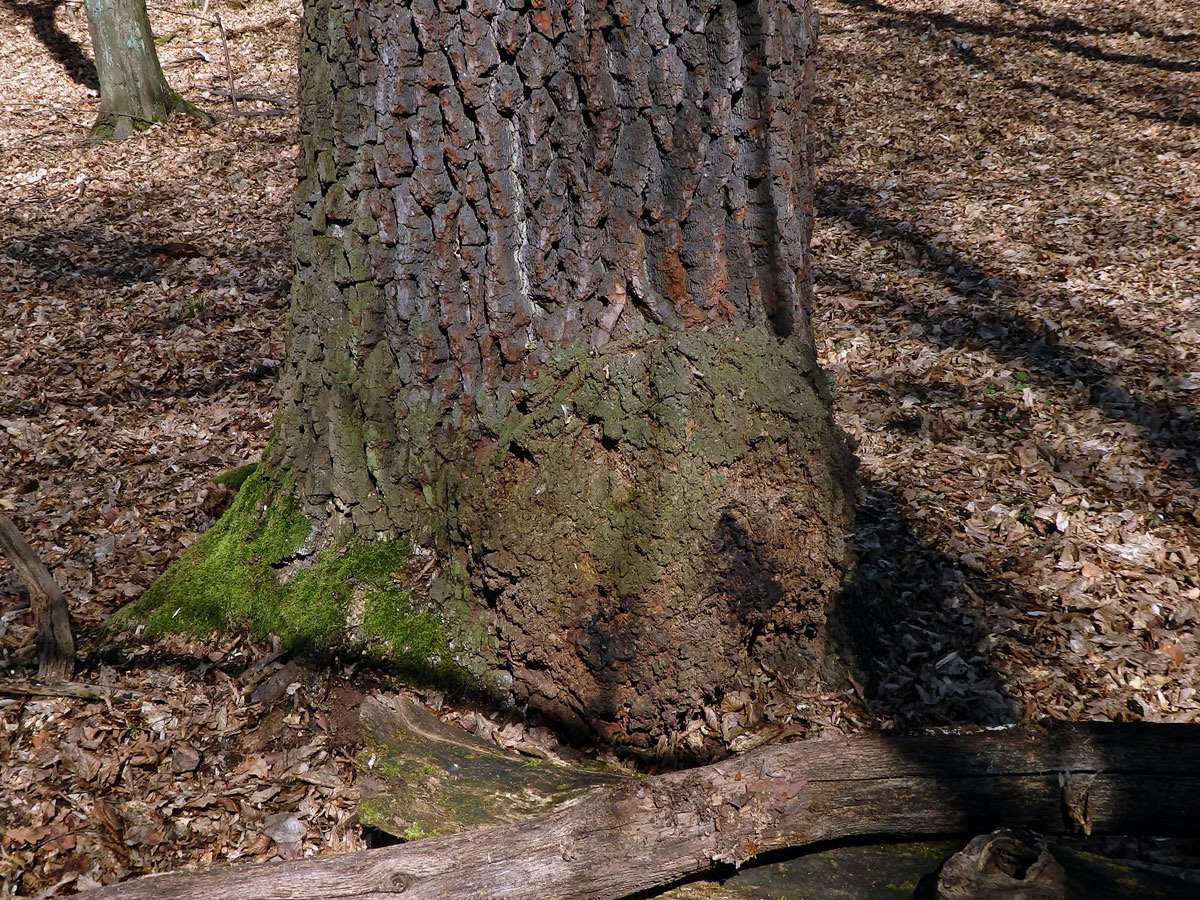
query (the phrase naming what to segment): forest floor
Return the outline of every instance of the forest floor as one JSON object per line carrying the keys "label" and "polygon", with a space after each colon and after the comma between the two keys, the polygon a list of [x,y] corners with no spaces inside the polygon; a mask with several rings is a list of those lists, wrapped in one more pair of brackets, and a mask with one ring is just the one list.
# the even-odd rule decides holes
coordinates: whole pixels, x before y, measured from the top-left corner
{"label": "forest floor", "polygon": [[[1200,1],[1100,3],[1081,0],[821,0],[816,257],[821,359],[836,381],[839,422],[857,440],[865,492],[857,529],[860,573],[846,602],[850,619],[887,625],[850,629],[860,685],[828,694],[813,731],[1036,717],[1193,722],[1200,708]],[[82,145],[98,103],[80,6],[51,0],[0,0],[0,41],[6,69],[0,124],[0,509],[13,518],[68,592],[83,645],[79,679],[121,690],[103,700],[0,696],[0,897],[62,894],[138,873],[231,859],[264,859],[361,848],[366,839],[355,823],[353,706],[364,674],[351,663],[298,670],[269,643],[230,638],[144,643],[97,632],[103,618],[138,593],[224,510],[231,496],[212,476],[257,457],[269,435],[286,303],[296,128],[293,99],[299,5],[293,0],[151,5],[161,56],[172,85],[221,119],[208,130],[182,119],[118,145]],[[0,561],[0,665],[6,678],[29,677],[33,630],[15,578]],[[234,115],[215,16],[218,8],[229,37],[240,115]],[[494,735],[508,745],[545,739],[501,720]],[[743,716],[785,722],[789,711],[749,704]]]}

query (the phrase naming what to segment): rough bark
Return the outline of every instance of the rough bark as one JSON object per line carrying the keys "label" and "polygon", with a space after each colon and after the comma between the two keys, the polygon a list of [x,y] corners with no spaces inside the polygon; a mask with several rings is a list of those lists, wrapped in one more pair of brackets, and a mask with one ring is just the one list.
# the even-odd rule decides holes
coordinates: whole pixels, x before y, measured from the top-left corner
{"label": "rough bark", "polygon": [[1061,723],[959,734],[943,733],[900,738],[875,736],[774,746],[713,765],[603,789],[571,807],[535,819],[341,857],[142,879],[93,893],[97,900],[138,900],[170,896],[179,900],[263,900],[348,897],[408,900],[443,898],[606,900],[660,887],[684,877],[750,861],[760,853],[853,836],[976,832],[1004,824],[1060,834],[1076,828],[1081,791],[1095,832],[1196,834],[1200,776],[1200,731],[1192,726]]}
{"label": "rough bark", "polygon": [[212,118],[183,99],[170,88],[160,66],[144,0],[86,0],[85,6],[100,88],[101,107],[90,136],[93,140],[122,139],[135,132],[165,121],[175,112],[183,112],[209,122]]}
{"label": "rough bark", "polygon": [[65,681],[71,677],[75,663],[75,648],[68,605],[64,595],[51,574],[8,517],[0,513],[0,546],[29,591],[33,616],[36,629],[39,664],[38,678],[47,681]]}
{"label": "rough bark", "polygon": [[824,663],[823,608],[847,564],[852,464],[829,414],[830,396],[814,363],[809,332],[811,189],[808,102],[812,85],[813,18],[808,0],[615,0],[606,4],[477,2],[308,0],[301,53],[302,138],[295,238],[297,265],[284,399],[264,471],[294,478],[310,515],[327,528],[317,545],[363,536],[404,537],[436,547],[442,565],[428,601],[449,622],[461,663],[506,693],[579,733],[642,750],[671,753],[687,725],[753,664],[814,677]]}

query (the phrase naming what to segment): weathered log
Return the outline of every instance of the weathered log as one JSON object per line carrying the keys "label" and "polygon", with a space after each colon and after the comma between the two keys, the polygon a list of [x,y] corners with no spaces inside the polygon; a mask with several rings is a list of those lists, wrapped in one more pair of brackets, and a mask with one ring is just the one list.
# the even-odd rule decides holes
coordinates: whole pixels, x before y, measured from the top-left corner
{"label": "weathered log", "polygon": [[21,680],[0,680],[0,695],[15,695],[65,697],[88,700],[115,699],[134,699],[144,696],[144,692],[136,689],[112,686],[87,684],[80,682],[48,682],[38,683]]}
{"label": "weathered log", "polygon": [[[732,874],[722,874],[716,879],[692,879],[655,895],[655,900],[895,900],[936,900],[937,883],[963,844],[961,839],[914,842],[856,843],[808,852],[745,867]],[[1194,881],[1068,847],[1058,840],[1047,844],[1057,864],[1065,871],[1065,891],[1054,900],[1195,900],[1200,892]],[[1034,900],[1020,895],[1029,876],[1007,884],[984,878],[973,879],[974,893],[963,894],[953,900]]]}
{"label": "weathered log", "polygon": [[95,900],[173,897],[177,900],[317,898],[529,898],[575,900],[622,897],[725,866],[740,865],[765,852],[856,836],[978,832],[1003,824],[1059,834],[1076,828],[1081,803],[1088,809],[1093,832],[1193,834],[1200,828],[1195,811],[1200,792],[1200,729],[1177,725],[1046,723],[1042,725],[907,736],[876,735],[773,746],[712,765],[601,788],[572,806],[529,820],[354,854],[140,879],[93,893]]}
{"label": "weathered log", "polygon": [[14,524],[7,516],[0,514],[0,546],[29,590],[34,621],[36,629],[39,660],[38,678],[48,681],[66,681],[71,677],[75,662],[75,648],[66,598],[52,576],[33,549],[27,544]]}
{"label": "weathered log", "polygon": [[368,750],[365,767],[360,768],[360,822],[406,838],[444,835],[479,827],[522,820],[567,807],[598,787],[633,778],[632,774],[594,762],[567,764],[507,752],[489,741],[443,721],[402,696],[376,696],[365,699],[360,710],[360,724]]}

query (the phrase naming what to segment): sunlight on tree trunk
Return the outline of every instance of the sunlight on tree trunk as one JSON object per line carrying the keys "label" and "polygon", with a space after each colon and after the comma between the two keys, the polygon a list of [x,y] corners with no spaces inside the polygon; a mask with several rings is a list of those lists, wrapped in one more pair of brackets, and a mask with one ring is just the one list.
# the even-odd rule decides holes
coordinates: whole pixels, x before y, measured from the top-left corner
{"label": "sunlight on tree trunk", "polygon": [[808,320],[810,300],[812,13],[804,0],[633,2],[602,7],[559,3],[518,11],[498,1],[467,8],[432,0],[406,5],[310,0],[302,45],[302,129],[292,345],[270,467],[294,474],[309,511],[326,524],[332,540],[389,534],[434,546],[444,563],[431,600],[515,696],[570,730],[647,751],[672,753],[701,709],[762,662],[775,671],[818,673],[824,662],[824,608],[848,563],[846,532],[851,503],[847,454],[830,417],[828,391],[814,361]]}
{"label": "sunlight on tree trunk", "polygon": [[174,112],[182,112],[211,124],[212,117],[183,99],[170,88],[160,66],[144,0],[86,0],[86,12],[100,86],[101,109],[89,135],[90,140],[122,139],[135,132],[166,121]]}
{"label": "sunlight on tree trunk", "polygon": [[[432,575],[384,610],[361,588],[355,620],[422,622],[422,634],[391,639],[402,653],[430,645],[431,622],[444,632],[430,665],[454,664],[481,688],[538,713],[566,732],[644,753],[705,758],[725,752],[734,735],[718,722],[721,699],[792,680],[813,687],[827,666],[825,611],[849,565],[854,463],[832,418],[830,388],[816,364],[811,337],[811,102],[815,45],[809,0],[640,0],[602,5],[555,2],[516,10],[504,2],[308,0],[301,46],[301,132],[290,343],[275,434],[248,500],[139,604],[164,611],[190,607],[207,553],[210,603],[226,620],[260,616],[262,596],[245,590],[235,612],[224,586],[239,533],[254,541],[289,503],[312,524],[271,544],[273,569],[241,554],[257,574],[252,585],[323,565],[342,549],[412,543]],[[325,593],[279,606],[284,623],[336,618],[317,611]]]}

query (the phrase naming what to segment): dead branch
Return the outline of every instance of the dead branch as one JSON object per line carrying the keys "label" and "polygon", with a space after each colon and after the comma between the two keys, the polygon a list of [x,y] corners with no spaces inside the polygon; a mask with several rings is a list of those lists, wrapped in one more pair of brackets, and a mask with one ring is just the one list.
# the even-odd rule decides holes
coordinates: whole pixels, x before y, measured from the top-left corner
{"label": "dead branch", "polygon": [[0,513],[0,546],[29,590],[37,637],[39,664],[38,678],[48,681],[62,681],[70,678],[75,665],[75,649],[68,606],[64,595],[51,574],[8,517]]}
{"label": "dead branch", "polygon": [[878,735],[777,745],[705,767],[600,788],[572,806],[527,820],[353,854],[138,879],[90,894],[96,900],[216,900],[296,900],[344,897],[405,900],[453,898],[611,900],[725,866],[740,865],[765,852],[849,837],[978,832],[1002,824],[1026,826],[1050,834],[1075,830],[1080,794],[1067,802],[1059,780],[1086,786],[1083,799],[1096,832],[1196,833],[1195,807],[1200,796],[1200,729],[1177,725],[1048,723],[1044,725],[899,737]]}

